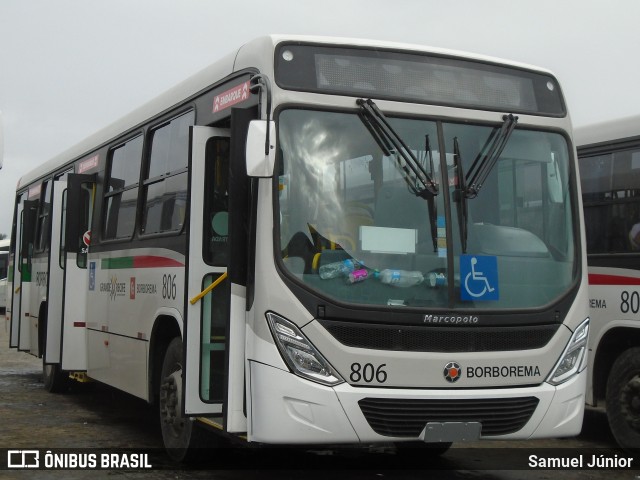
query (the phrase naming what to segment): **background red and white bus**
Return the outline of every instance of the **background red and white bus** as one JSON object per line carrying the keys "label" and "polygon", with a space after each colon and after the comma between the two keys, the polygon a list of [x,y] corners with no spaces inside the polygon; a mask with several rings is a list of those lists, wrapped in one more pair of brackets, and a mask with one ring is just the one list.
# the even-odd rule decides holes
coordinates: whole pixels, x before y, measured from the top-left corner
{"label": "background red and white bus", "polygon": [[595,406],[605,406],[612,432],[620,445],[626,448],[640,448],[640,115],[615,120],[576,129],[575,133],[581,178],[589,271],[589,299],[591,323],[587,404]]}

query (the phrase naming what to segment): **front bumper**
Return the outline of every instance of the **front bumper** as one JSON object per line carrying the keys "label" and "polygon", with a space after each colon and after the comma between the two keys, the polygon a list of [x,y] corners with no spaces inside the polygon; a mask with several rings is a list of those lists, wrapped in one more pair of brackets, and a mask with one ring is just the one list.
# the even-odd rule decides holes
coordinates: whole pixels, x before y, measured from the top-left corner
{"label": "front bumper", "polygon": [[[415,429],[385,429],[379,426],[394,423],[385,418],[385,411],[378,412],[379,422],[373,426],[367,419],[359,402],[365,399],[401,405],[403,401],[423,401],[431,405],[441,405],[436,410],[446,422],[461,421],[474,421],[474,403],[484,411],[483,421],[488,425],[488,418],[498,417],[506,412],[503,406],[524,399],[537,399],[536,403],[517,430],[510,433],[491,434],[491,429],[485,427],[480,439],[522,439],[573,436],[581,431],[585,403],[586,370],[557,387],[545,383],[531,387],[515,388],[426,390],[404,389],[358,388],[345,383],[333,388],[320,385],[300,378],[286,371],[256,362],[250,362],[250,401],[248,436],[250,441],[279,444],[323,444],[415,441],[420,439],[420,432]],[[425,413],[424,423],[438,420]],[[461,412],[456,405],[464,405],[464,416]]]}

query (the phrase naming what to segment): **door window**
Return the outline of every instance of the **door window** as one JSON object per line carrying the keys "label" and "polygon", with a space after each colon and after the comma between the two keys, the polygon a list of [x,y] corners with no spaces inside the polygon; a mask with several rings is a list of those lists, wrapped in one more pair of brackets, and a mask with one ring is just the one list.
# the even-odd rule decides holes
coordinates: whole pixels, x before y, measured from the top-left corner
{"label": "door window", "polygon": [[230,142],[228,137],[213,137],[208,142],[206,147],[205,190],[205,200],[203,234],[203,259],[207,264],[215,266],[228,266],[229,247],[228,243],[229,187],[228,179]]}

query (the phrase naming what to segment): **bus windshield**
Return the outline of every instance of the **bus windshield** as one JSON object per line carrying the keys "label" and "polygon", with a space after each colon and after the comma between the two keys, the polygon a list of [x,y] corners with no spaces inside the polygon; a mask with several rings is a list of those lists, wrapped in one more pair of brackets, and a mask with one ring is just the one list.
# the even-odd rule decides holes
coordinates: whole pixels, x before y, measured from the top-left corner
{"label": "bus windshield", "polygon": [[433,194],[421,194],[404,156],[385,147],[358,114],[296,108],[283,110],[279,116],[280,163],[277,184],[280,253],[284,271],[320,296],[348,304],[453,309],[515,309],[543,307],[558,299],[573,285],[577,271],[574,236],[573,195],[570,186],[570,159],[565,138],[557,133],[516,128],[485,178],[481,192],[466,199],[461,188],[475,160],[500,125],[479,125],[410,118],[388,118],[389,124],[416,158],[419,170],[427,173],[437,186]]}

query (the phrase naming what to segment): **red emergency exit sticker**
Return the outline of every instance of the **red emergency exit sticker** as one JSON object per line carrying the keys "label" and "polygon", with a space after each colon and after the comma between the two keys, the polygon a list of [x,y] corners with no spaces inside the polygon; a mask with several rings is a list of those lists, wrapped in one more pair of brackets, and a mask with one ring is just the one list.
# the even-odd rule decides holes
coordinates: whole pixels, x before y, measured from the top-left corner
{"label": "red emergency exit sticker", "polygon": [[251,94],[249,89],[250,85],[249,80],[239,85],[219,94],[214,97],[213,106],[213,114],[231,107],[248,99]]}

